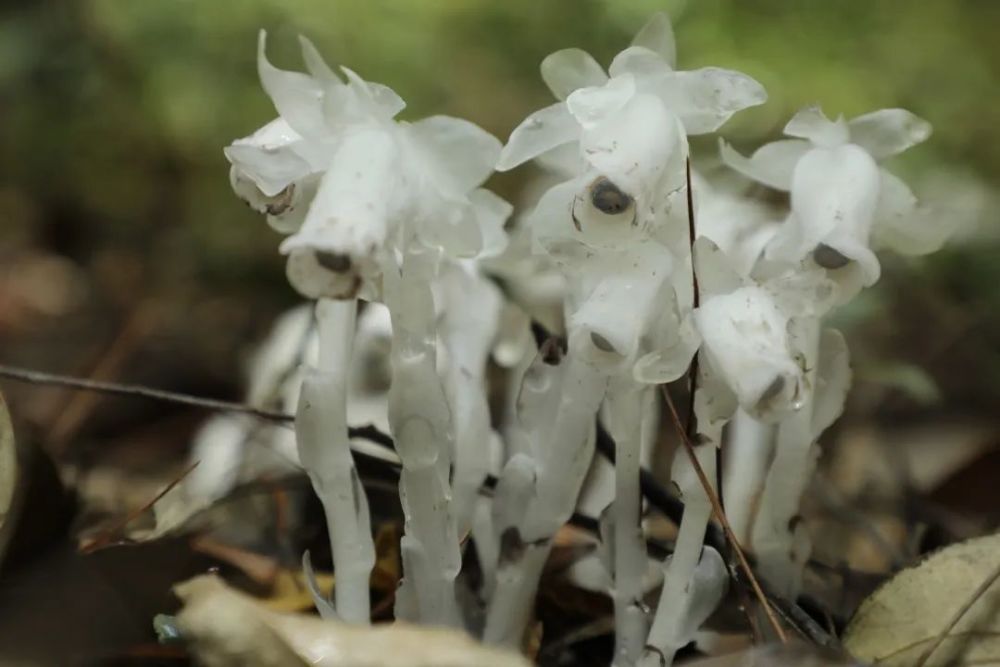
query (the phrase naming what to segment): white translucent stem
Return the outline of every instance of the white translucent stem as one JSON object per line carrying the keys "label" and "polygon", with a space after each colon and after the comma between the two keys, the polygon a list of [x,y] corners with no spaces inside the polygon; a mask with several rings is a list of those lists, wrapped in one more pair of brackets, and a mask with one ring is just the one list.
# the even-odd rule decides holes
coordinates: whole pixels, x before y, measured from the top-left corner
{"label": "white translucent stem", "polygon": [[774,446],[776,426],[759,421],[739,408],[729,426],[727,441],[725,445],[723,495],[727,518],[737,538],[742,545],[750,545],[753,518]]}
{"label": "white translucent stem", "polygon": [[487,618],[483,638],[484,642],[519,648],[531,616],[534,601],[545,564],[552,547],[551,539],[541,543],[523,545],[515,560],[503,563],[503,555],[497,573],[495,590],[487,611]]}
{"label": "white translucent stem", "polygon": [[817,367],[819,356],[820,324],[818,319],[809,322],[803,337],[804,366],[807,370],[802,407],[778,425],[774,457],[766,478],[758,512],[753,528],[753,547],[758,560],[758,572],[776,593],[788,599],[794,599],[801,587],[803,569],[809,553],[808,539],[797,519],[801,499],[816,463],[815,435],[812,422]]}
{"label": "white translucent stem", "polygon": [[303,381],[296,419],[296,433],[300,460],[307,471],[326,514],[336,576],[335,605],[336,612],[343,621],[361,624],[370,624],[369,581],[375,558],[367,499],[355,469],[349,443],[346,416],[347,381],[357,305],[353,300],[337,301],[321,300],[316,307],[320,345],[318,367],[309,369]]}
{"label": "white translucent stem", "polygon": [[490,470],[491,460],[490,446],[492,433],[484,378],[479,374],[468,371],[466,365],[453,362],[449,373],[455,429],[455,440],[453,490],[457,529],[462,535],[471,529],[474,510],[480,487]]}
{"label": "white translucent stem", "polygon": [[613,535],[614,573],[615,643],[614,664],[620,667],[635,665],[641,655],[647,632],[647,619],[641,605],[643,581],[646,569],[647,553],[641,527],[641,496],[639,483],[644,416],[649,392],[629,378],[619,378],[611,382],[608,395],[608,428],[616,443],[615,492],[612,514],[614,525]]}
{"label": "white translucent stem", "polygon": [[407,250],[401,270],[391,262],[383,272],[385,301],[391,313],[393,330],[392,361],[392,382],[389,393],[389,423],[402,463],[400,493],[405,519],[401,548],[404,566],[404,578],[397,593],[396,618],[436,625],[461,625],[461,620],[455,594],[455,579],[460,567],[459,543],[453,514],[449,478],[453,437],[451,417],[442,382],[436,371],[436,345],[435,316],[430,286],[432,259],[424,250]]}
{"label": "white translucent stem", "polygon": [[453,263],[444,265],[436,282],[434,296],[442,301],[438,305],[440,338],[446,351],[443,370],[448,398],[451,406],[455,438],[453,484],[453,494],[457,525],[460,535],[471,529],[473,511],[480,488],[493,463],[492,448],[494,436],[491,426],[485,375],[487,364],[498,328],[503,296],[498,288],[479,274],[477,269],[467,264]]}
{"label": "white translucent stem", "polygon": [[[692,583],[701,557],[705,533],[712,514],[712,507],[696,476],[685,451],[679,450],[675,456],[679,457],[674,463],[674,480],[681,490],[684,503],[684,511],[673,554],[664,567],[664,581],[657,607],[646,644],[653,649],[645,652],[640,664],[644,667],[669,667],[677,650],[692,639],[688,637],[696,628],[689,617],[696,590]],[[695,450],[699,462],[709,480],[715,480],[715,447],[704,445]]]}
{"label": "white translucent stem", "polygon": [[[555,409],[549,412],[548,428],[536,428],[531,431],[534,466],[534,491],[516,526],[505,528],[498,522],[497,529],[503,531],[496,589],[488,608],[484,639],[489,642],[518,646],[528,622],[542,570],[556,532],[571,516],[593,454],[594,419],[605,392],[606,378],[592,367],[570,355],[560,361],[558,382],[551,383],[548,395],[557,390]],[[518,466],[514,469],[522,480],[525,476],[525,466]],[[538,398],[550,397],[543,392]],[[529,383],[530,371],[524,383]]]}

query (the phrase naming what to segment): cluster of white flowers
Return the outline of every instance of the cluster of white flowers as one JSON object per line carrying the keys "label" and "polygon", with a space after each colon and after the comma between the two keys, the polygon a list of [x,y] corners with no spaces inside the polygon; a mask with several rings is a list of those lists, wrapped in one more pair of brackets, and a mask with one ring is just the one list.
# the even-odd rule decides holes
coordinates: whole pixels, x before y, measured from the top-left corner
{"label": "cluster of white flowers", "polygon": [[[667,665],[722,599],[728,572],[717,553],[703,544],[712,508],[687,457],[676,456],[672,476],[686,507],[674,554],[663,566],[661,600],[652,614],[643,602],[650,586],[639,480],[643,443],[655,438],[657,386],[682,377],[698,355],[695,406],[699,463],[715,481],[715,447],[730,447],[747,472],[727,471],[726,502],[739,509],[733,523],[769,584],[785,595],[797,594],[808,545],[793,521],[814,460],[816,439],[841,411],[851,377],[843,338],[821,324],[825,315],[879,279],[878,248],[923,254],[940,246],[950,230],[921,206],[904,183],[877,163],[928,138],[930,125],[900,108],[830,122],[817,107],[802,110],[785,126],[786,139],[765,145],[747,158],[720,141],[721,160],[737,173],[791,196],[786,212],[766,206],[691,172],[688,136],[714,132],[737,112],[767,101],[763,87],[745,74],[718,68],[678,70],[671,21],[658,13],[605,69],[580,48],[557,51],[541,62],[542,77],[558,101],[528,116],[504,144],[469,122],[441,115],[413,122],[396,121],[405,104],[390,88],[329,68],[307,40],[301,42],[307,73],[281,71],[268,63],[261,34],[258,73],[279,117],[226,149],[234,191],[287,237],[281,245],[293,287],[316,302],[318,351],[299,380],[296,450],[328,514],[337,582],[334,601],[317,601],[323,612],[357,623],[369,622],[368,581],[374,558],[365,492],[355,472],[347,432],[359,376],[352,368],[357,311],[389,320],[391,384],[365,405],[391,430],[402,465],[400,492],[405,516],[404,579],[396,601],[397,619],[460,626],[494,643],[520,644],[553,538],[573,513],[594,455],[595,424],[599,415],[617,444],[613,503],[604,516],[609,589],[615,601],[616,665]],[[508,244],[505,226],[512,207],[481,186],[494,169],[506,171],[537,158],[552,186],[513,225],[529,242]],[[535,279],[550,286],[553,271],[561,276],[562,338],[533,348],[514,297]],[[491,419],[486,377],[491,356],[510,368],[511,408]],[[458,590],[462,551],[473,543],[482,576],[476,590]],[[479,492],[489,474],[498,479],[491,498]]]}

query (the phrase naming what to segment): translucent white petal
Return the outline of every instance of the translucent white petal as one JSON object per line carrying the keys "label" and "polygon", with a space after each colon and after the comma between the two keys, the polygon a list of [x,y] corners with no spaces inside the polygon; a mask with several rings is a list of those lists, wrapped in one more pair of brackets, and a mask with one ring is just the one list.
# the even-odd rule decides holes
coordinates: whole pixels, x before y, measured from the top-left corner
{"label": "translucent white petal", "polygon": [[917,199],[905,183],[889,171],[881,169],[881,188],[873,234],[874,243],[908,255],[919,255],[931,253],[940,248],[962,222],[961,216],[944,210],[936,210],[933,206],[925,207],[919,206]]}
{"label": "translucent white petal", "polygon": [[697,210],[695,217],[697,236],[710,238],[725,254],[732,271],[743,277],[749,277],[764,248],[780,226],[772,212],[758,201],[718,191],[707,185],[695,186],[695,199]]}
{"label": "translucent white petal", "polygon": [[742,155],[720,138],[719,143],[721,159],[726,165],[747,177],[776,189],[786,191],[790,190],[793,171],[798,161],[810,147],[809,142],[800,139],[780,140],[766,144],[760,148],[749,158]]}
{"label": "translucent white petal", "polygon": [[850,140],[866,149],[878,160],[900,153],[915,145],[924,141],[932,134],[931,124],[905,109],[884,109],[859,116],[849,121]]}
{"label": "translucent white petal", "polygon": [[570,178],[577,175],[586,168],[586,163],[581,155],[578,143],[572,142],[563,144],[541,154],[536,159],[539,166],[566,178]]}
{"label": "translucent white petal", "polygon": [[566,100],[566,105],[569,111],[584,130],[592,128],[606,120],[620,110],[632,99],[636,92],[634,77],[626,74],[609,80],[605,85],[579,89],[573,92]]}
{"label": "translucent white petal", "polygon": [[469,202],[435,197],[426,192],[423,198],[427,212],[419,216],[421,223],[419,229],[419,240],[426,246],[442,250],[445,255],[457,258],[472,258],[479,254],[483,247],[483,239],[476,210]]}
{"label": "translucent white petal", "polygon": [[647,80],[663,75],[673,70],[671,66],[656,52],[641,46],[631,46],[615,56],[609,68],[609,73],[613,78],[626,74],[632,74],[641,88]]}
{"label": "translucent white petal", "polygon": [[670,18],[666,13],[656,12],[640,30],[633,39],[632,45],[646,48],[656,53],[671,67],[676,67],[676,42]]}
{"label": "translucent white petal", "polygon": [[525,223],[530,231],[532,242],[532,251],[537,254],[547,254],[546,245],[550,239],[563,239],[572,238],[576,232],[573,217],[573,205],[583,183],[582,179],[576,179],[559,184],[546,191],[532,210],[525,218]]}
{"label": "translucent white petal", "polygon": [[501,144],[495,137],[473,123],[462,119],[446,116],[433,116],[414,123],[406,128],[406,132],[418,149],[419,168],[428,170],[431,177],[438,187],[448,196],[463,197],[471,190],[480,185],[492,172],[501,151]]}
{"label": "translucent white petal", "polygon": [[295,182],[290,186],[291,192],[290,202],[287,198],[289,193],[286,189],[279,197],[282,204],[277,206],[270,202],[262,212],[268,213],[266,219],[269,226],[279,233],[286,234],[294,233],[300,228],[304,221],[316,192],[321,175],[314,173],[305,178]]}
{"label": "translucent white petal", "polygon": [[711,239],[701,235],[695,242],[693,249],[700,293],[706,296],[710,296],[729,293],[743,286],[743,280],[738,272],[734,270],[732,261],[726,253]]}
{"label": "translucent white petal", "polygon": [[[918,222],[924,222],[917,219],[917,198],[903,181],[887,170],[881,168],[880,173],[881,186],[876,215],[876,236],[880,242],[893,246],[892,241],[900,241],[901,251],[906,252],[910,243],[907,235],[908,227],[916,227]],[[919,242],[916,249],[919,249]],[[896,239],[897,234],[900,238]]]}
{"label": "translucent white petal", "polygon": [[837,293],[837,287],[827,271],[819,267],[795,266],[786,269],[768,277],[767,281],[759,284],[769,293],[781,312],[794,314],[796,318],[819,318],[826,314],[835,304]]}
{"label": "translucent white petal", "polygon": [[524,120],[512,133],[507,143],[502,150],[496,166],[497,171],[507,171],[552,149],[577,139],[580,134],[580,126],[570,113],[565,102],[559,102],[533,113]]}
{"label": "translucent white petal", "polygon": [[789,136],[808,139],[818,146],[827,147],[833,147],[847,142],[849,138],[849,133],[846,123],[841,119],[835,122],[829,120],[818,106],[811,106],[801,110],[785,125],[784,134]]}
{"label": "translucent white petal", "polygon": [[609,369],[631,366],[636,357],[641,338],[658,316],[664,300],[663,288],[669,278],[672,259],[666,249],[654,243],[648,243],[628,252],[610,252],[589,258],[573,267],[576,271],[589,273],[587,280],[595,285],[578,307],[570,314],[568,326],[570,346],[581,353],[594,365]]}
{"label": "translucent white petal", "polygon": [[670,298],[669,291],[659,321],[652,325],[649,332],[641,344],[641,351],[651,350],[638,359],[633,368],[633,379],[644,384],[660,384],[673,381],[682,376],[688,370],[692,358],[700,345],[701,340],[691,317],[685,317],[682,321],[677,312],[676,298]]}
{"label": "translucent white petal", "polygon": [[792,407],[802,391],[803,371],[796,361],[788,336],[789,317],[779,309],[769,293],[758,286],[746,286],[727,294],[708,297],[695,312],[695,321],[703,341],[703,349],[722,378],[737,396],[740,406],[750,414],[772,422]]}
{"label": "translucent white petal", "polygon": [[668,73],[649,82],[650,91],[658,94],[670,110],[680,118],[688,134],[702,134],[714,131],[720,127],[734,114],[743,109],[764,103],[767,98],[766,90],[755,80],[744,74],[730,70],[710,67],[692,71]]}
{"label": "translucent white petal", "polygon": [[[585,158],[598,173],[637,202],[637,224],[644,224],[660,199],[670,191],[682,186],[684,182],[684,160],[687,154],[686,138],[678,120],[656,96],[645,94],[635,96],[603,122],[583,132],[580,147]],[[584,199],[588,204],[594,199],[592,193]]]}
{"label": "translucent white petal", "polygon": [[[706,353],[700,357],[697,387],[699,388],[695,395],[695,413],[699,437],[717,447],[722,445],[722,430],[735,413],[739,405],[737,397],[718,368],[712,356]],[[677,472],[678,461],[687,457],[675,457],[674,472]],[[692,486],[698,484],[697,479],[689,479],[688,484]]]}
{"label": "translucent white petal", "polygon": [[730,577],[725,561],[718,551],[709,546],[704,546],[692,580],[685,599],[686,611],[683,616],[685,622],[674,638],[673,645],[680,646],[693,640],[706,621],[717,609],[728,591]]}
{"label": "translucent white petal", "polygon": [[480,257],[485,258],[498,256],[506,250],[509,240],[504,226],[513,209],[512,205],[491,191],[480,187],[469,195],[470,202],[474,206],[482,238],[482,246]]}
{"label": "translucent white petal", "polygon": [[369,108],[372,113],[385,120],[391,119],[406,107],[405,101],[389,87],[383,84],[372,82],[367,82],[351,69],[342,66],[341,69],[348,80],[348,84],[362,103]]}
{"label": "translucent white petal", "polygon": [[302,137],[321,137],[325,132],[325,126],[321,109],[322,89],[314,79],[306,74],[281,70],[271,65],[266,56],[266,32],[262,30],[259,35],[258,46],[258,72],[263,88],[274,104],[280,116]]}
{"label": "translucent white petal", "polygon": [[242,144],[254,146],[266,150],[271,150],[299,142],[302,138],[288,123],[285,119],[280,116],[274,120],[261,127],[251,135],[234,141],[233,144]]}
{"label": "translucent white petal", "polygon": [[880,269],[877,259],[869,248],[869,240],[880,190],[879,169],[870,155],[858,146],[848,144],[833,148],[817,148],[810,151],[799,161],[794,172],[791,196],[792,215],[787,224],[797,225],[796,234],[797,247],[788,249],[794,259],[812,252],[817,263],[828,268],[839,268],[837,256],[826,251],[831,250],[846,259],[858,262],[864,272],[865,284],[873,284],[878,278]]}
{"label": "translucent white petal", "polygon": [[235,143],[224,149],[224,154],[239,174],[253,182],[265,197],[275,197],[296,181],[312,172],[310,165],[287,146],[268,150],[247,144]]}
{"label": "translucent white petal", "polygon": [[315,46],[309,39],[304,36],[300,35],[299,38],[304,62],[308,71],[317,81],[330,85],[343,85],[342,81],[336,73],[328,66]]}
{"label": "translucent white petal", "polygon": [[567,48],[548,55],[542,62],[540,68],[542,78],[557,99],[564,100],[574,91],[580,88],[602,86],[609,78],[600,65],[590,54],[580,48]]}
{"label": "translucent white petal", "polygon": [[850,386],[852,375],[850,366],[848,346],[842,334],[834,329],[824,328],[821,335],[813,401],[812,427],[813,439],[817,439],[842,413]]}
{"label": "translucent white petal", "polygon": [[321,183],[301,229],[282,243],[281,252],[289,255],[288,275],[293,285],[307,297],[352,298],[376,271],[378,255],[396,219],[394,197],[407,197],[399,176],[399,152],[394,138],[380,128],[354,131],[341,142]]}

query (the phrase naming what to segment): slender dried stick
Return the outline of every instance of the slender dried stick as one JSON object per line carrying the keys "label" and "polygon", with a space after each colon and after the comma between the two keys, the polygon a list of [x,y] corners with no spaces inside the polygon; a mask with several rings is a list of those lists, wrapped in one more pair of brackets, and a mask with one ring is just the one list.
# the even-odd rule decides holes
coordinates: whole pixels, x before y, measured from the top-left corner
{"label": "slender dried stick", "polygon": [[718,497],[695,455],[694,448],[686,433],[671,397],[665,386],[661,385],[661,389],[678,433],[689,459],[712,506],[713,513],[720,524],[728,541],[731,545],[740,565],[776,634],[782,643],[788,643],[788,639],[749,564],[734,534],[722,508]]}
{"label": "slender dried stick", "polygon": [[[138,385],[99,381],[43,372],[0,364],[0,377],[26,383],[66,387],[87,391],[94,391],[125,396],[136,397],[191,406],[209,410],[246,414],[261,419],[290,425],[295,419],[295,415],[283,412],[263,409],[240,403],[200,397]],[[365,439],[388,448],[394,447],[392,438],[372,425],[349,427],[349,437]]]}

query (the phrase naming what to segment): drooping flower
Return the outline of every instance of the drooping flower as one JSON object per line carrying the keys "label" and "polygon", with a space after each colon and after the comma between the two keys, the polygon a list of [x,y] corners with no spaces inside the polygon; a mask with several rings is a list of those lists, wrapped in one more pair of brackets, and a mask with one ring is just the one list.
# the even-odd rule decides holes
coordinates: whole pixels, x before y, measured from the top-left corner
{"label": "drooping flower", "polygon": [[759,420],[774,423],[798,409],[807,398],[805,358],[808,341],[804,340],[803,329],[806,324],[817,319],[832,306],[835,293],[834,285],[821,269],[776,271],[760,281],[738,275],[725,253],[706,237],[696,241],[695,254],[702,303],[693,314],[702,344],[704,375],[701,394],[703,414],[699,415],[699,428],[712,439],[720,434],[722,425],[731,418],[737,406]]}
{"label": "drooping flower", "polygon": [[[672,28],[666,16],[658,13],[637,35],[632,45],[615,57],[607,72],[585,51],[569,48],[549,55],[541,65],[542,77],[559,101],[529,116],[511,135],[496,167],[502,172],[535,157],[569,178],[546,191],[528,219],[535,252],[548,255],[567,276],[566,318],[570,344],[597,365],[611,371],[630,369],[646,381],[662,381],[681,374],[693,352],[692,337],[679,334],[682,319],[670,280],[674,264],[687,252],[686,210],[677,195],[684,187],[688,135],[714,131],[738,110],[764,102],[766,96],[760,84],[745,75],[716,68],[677,72]],[[679,350],[676,355],[663,354],[670,347]]]}
{"label": "drooping flower", "polygon": [[484,251],[494,252],[506,242],[501,226],[511,207],[480,185],[492,171],[501,147],[496,139],[470,122],[440,115],[409,123],[394,120],[406,103],[387,86],[365,81],[348,68],[341,68],[343,78],[327,66],[309,40],[302,39],[302,52],[309,73],[282,71],[270,65],[265,54],[265,35],[260,33],[258,67],[263,87],[274,103],[280,117],[246,139],[238,140],[226,149],[234,190],[257,210],[268,213],[272,226],[290,235],[280,247],[288,257],[288,275],[294,286],[307,297],[348,298],[378,295],[378,279],[385,254],[413,240],[454,257],[473,257]]}
{"label": "drooping flower", "polygon": [[873,251],[883,245],[911,255],[931,252],[942,244],[950,231],[946,221],[933,219],[918,207],[917,199],[903,181],[877,163],[927,139],[932,129],[926,121],[903,109],[883,109],[845,121],[842,117],[830,122],[817,107],[800,110],[785,127],[784,133],[792,138],[766,144],[747,159],[723,142],[719,145],[723,161],[737,171],[768,186],[791,193],[791,213],[765,254],[771,259],[798,263],[810,257],[815,264],[830,271],[842,288],[842,300],[861,288],[877,282],[881,266]]}

